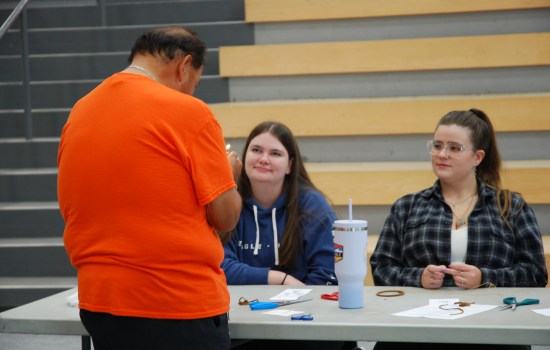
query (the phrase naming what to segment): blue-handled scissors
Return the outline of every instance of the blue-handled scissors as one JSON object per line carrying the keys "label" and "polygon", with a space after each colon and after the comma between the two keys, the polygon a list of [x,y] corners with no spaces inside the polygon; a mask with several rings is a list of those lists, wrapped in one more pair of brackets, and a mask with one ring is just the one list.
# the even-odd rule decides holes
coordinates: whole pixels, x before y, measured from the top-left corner
{"label": "blue-handled scissors", "polygon": [[260,310],[273,309],[278,307],[285,306],[297,303],[313,300],[314,299],[305,299],[301,300],[295,300],[279,302],[253,302],[249,303],[251,310]]}
{"label": "blue-handled scissors", "polygon": [[535,304],[539,304],[539,299],[526,299],[520,302],[517,302],[515,297],[508,297],[503,299],[503,302],[508,305],[506,305],[499,307],[500,310],[504,310],[510,308],[514,311],[517,306],[524,305]]}

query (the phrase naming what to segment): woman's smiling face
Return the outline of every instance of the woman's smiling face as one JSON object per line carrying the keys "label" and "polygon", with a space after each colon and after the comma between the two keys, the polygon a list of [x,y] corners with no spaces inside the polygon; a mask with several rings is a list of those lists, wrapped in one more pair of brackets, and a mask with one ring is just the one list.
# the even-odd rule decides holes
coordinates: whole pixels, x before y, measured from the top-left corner
{"label": "woman's smiling face", "polygon": [[290,174],[293,160],[289,159],[288,151],[279,140],[269,132],[263,132],[251,140],[246,154],[245,169],[247,175],[252,183],[257,182],[271,183],[275,186],[282,185],[286,174]]}

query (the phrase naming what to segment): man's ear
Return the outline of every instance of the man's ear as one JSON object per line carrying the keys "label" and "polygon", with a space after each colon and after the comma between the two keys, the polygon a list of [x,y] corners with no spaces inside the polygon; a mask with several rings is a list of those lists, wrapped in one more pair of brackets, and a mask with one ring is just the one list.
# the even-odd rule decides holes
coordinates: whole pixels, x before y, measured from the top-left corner
{"label": "man's ear", "polygon": [[183,81],[184,77],[184,68],[185,70],[184,64],[184,60],[182,59],[178,59],[176,63],[176,71],[177,79],[178,83]]}
{"label": "man's ear", "polygon": [[182,82],[184,79],[184,75],[188,72],[192,62],[192,58],[191,54],[181,58],[177,58],[176,65],[177,72],[178,82]]}
{"label": "man's ear", "polygon": [[190,55],[188,55],[183,58],[183,73],[184,73],[191,67],[192,61],[192,56]]}

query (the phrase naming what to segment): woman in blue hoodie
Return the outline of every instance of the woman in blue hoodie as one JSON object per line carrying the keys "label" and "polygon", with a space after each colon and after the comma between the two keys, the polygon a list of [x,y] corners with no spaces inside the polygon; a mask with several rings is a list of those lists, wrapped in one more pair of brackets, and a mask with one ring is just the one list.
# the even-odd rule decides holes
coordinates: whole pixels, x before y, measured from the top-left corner
{"label": "woman in blue hoodie", "polygon": [[338,284],[334,272],[334,247],[332,231],[332,224],[337,219],[326,199],[312,183],[306,171],[295,139],[291,131],[285,125],[275,122],[264,122],[257,126],[248,137],[243,153],[244,170],[238,180],[238,190],[243,199],[243,206],[238,223],[234,230],[220,234],[225,251],[225,258],[222,264],[229,285],[253,284],[296,285],[325,285]]}

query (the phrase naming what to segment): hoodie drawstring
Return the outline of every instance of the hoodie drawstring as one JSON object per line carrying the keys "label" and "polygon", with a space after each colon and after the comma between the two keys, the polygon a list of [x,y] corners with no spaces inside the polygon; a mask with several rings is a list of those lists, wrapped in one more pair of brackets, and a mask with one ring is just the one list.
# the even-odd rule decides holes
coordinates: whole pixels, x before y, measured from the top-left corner
{"label": "hoodie drawstring", "polygon": [[[274,236],[274,245],[275,261],[275,265],[279,265],[278,239],[278,235],[276,221],[276,208],[274,208],[272,212],[272,221]],[[253,205],[254,216],[256,225],[256,241],[254,251],[254,255],[258,255],[259,243],[260,236],[259,235],[259,226],[258,221],[257,206]]]}
{"label": "hoodie drawstring", "polygon": [[272,220],[274,236],[274,243],[275,261],[275,265],[279,265],[278,243],[278,238],[276,220],[276,208],[274,208],[272,212]]}
{"label": "hoodie drawstring", "polygon": [[254,217],[255,217],[256,229],[256,240],[254,252],[254,255],[258,255],[259,237],[259,229],[257,213],[257,206],[255,205],[253,205]]}

